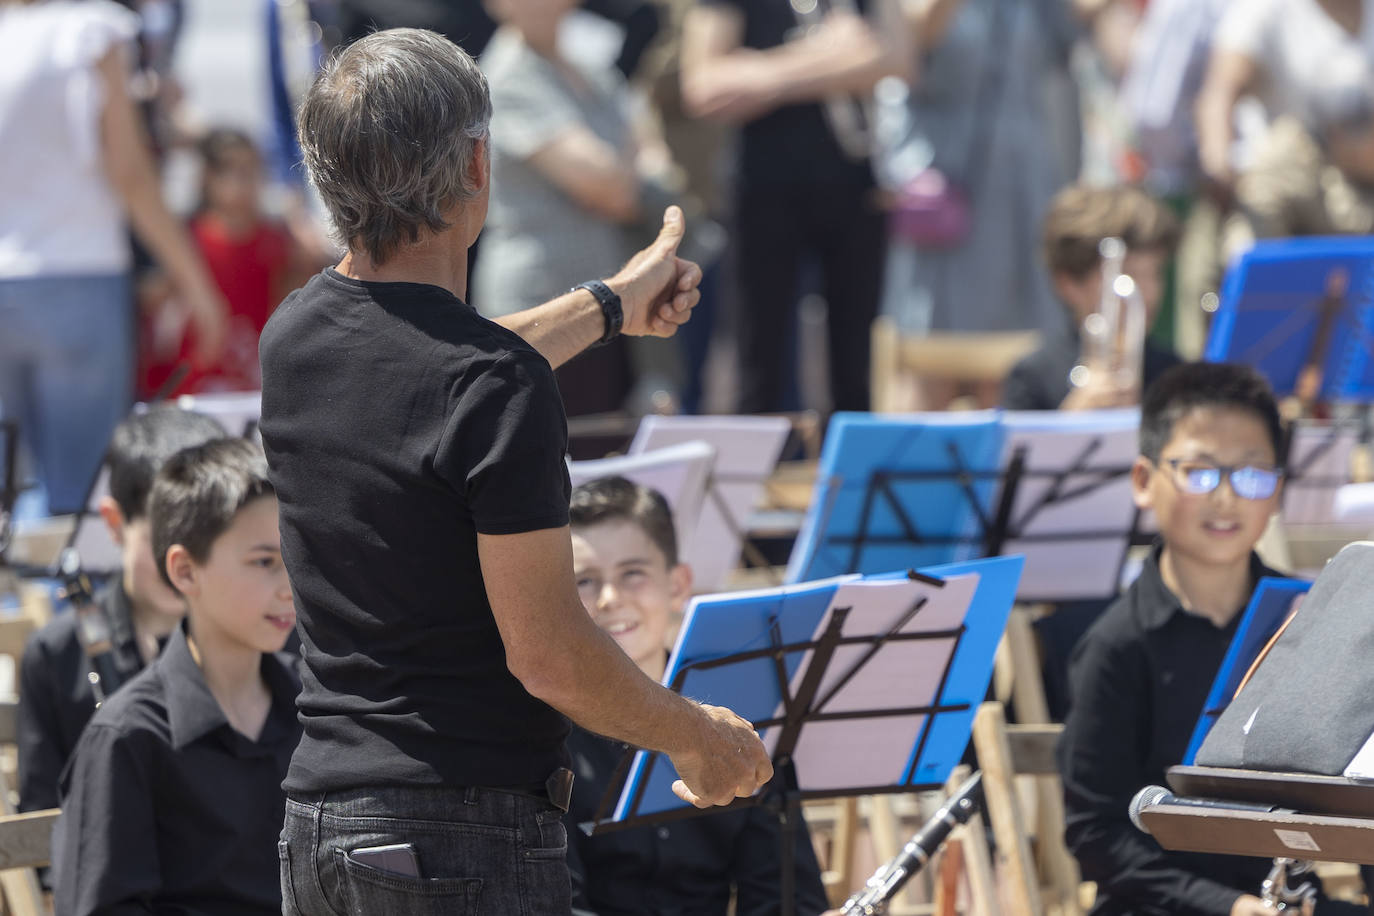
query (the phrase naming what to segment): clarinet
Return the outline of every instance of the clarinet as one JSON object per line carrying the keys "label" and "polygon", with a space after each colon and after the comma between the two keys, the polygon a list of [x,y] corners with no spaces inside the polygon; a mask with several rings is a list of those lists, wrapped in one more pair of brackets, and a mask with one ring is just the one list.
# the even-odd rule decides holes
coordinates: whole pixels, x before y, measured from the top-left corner
{"label": "clarinet", "polygon": [[981,805],[981,772],[975,772],[939,810],[928,820],[895,857],[876,871],[860,892],[850,897],[841,910],[844,916],[881,916],[887,912],[887,904],[901,889],[911,877],[923,867],[944,842],[954,827],[968,822]]}
{"label": "clarinet", "polygon": [[96,709],[100,707],[111,693],[121,685],[128,675],[120,667],[110,623],[97,603],[89,578],[83,570],[79,555],[74,548],[66,548],[60,557],[59,572],[63,585],[60,594],[70,605],[75,618],[77,636],[88,661],[87,680],[91,687]]}

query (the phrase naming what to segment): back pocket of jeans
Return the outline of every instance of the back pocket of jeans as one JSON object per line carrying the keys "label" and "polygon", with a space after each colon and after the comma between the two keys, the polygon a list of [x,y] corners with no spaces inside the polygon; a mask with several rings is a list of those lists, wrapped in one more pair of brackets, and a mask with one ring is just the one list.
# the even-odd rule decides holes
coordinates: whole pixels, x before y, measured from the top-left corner
{"label": "back pocket of jeans", "polygon": [[477,916],[483,881],[479,878],[416,878],[381,870],[355,860],[345,851],[339,850],[345,882],[344,891],[351,916]]}

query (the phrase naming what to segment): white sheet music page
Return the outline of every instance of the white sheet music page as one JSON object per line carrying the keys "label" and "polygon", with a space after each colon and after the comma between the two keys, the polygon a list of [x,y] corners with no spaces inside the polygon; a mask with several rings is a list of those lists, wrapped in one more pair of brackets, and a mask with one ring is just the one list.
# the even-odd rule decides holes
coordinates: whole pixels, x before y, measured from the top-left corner
{"label": "white sheet music page", "polygon": [[1371,735],[1345,769],[1344,774],[1348,779],[1363,781],[1374,781],[1374,735]]}
{"label": "white sheet music page", "polygon": [[[929,639],[888,641],[857,670],[853,670],[871,650],[871,643],[840,646],[832,656],[815,701],[820,703],[845,681],[819,711],[826,714],[932,706],[957,643],[955,635],[937,635]],[[893,785],[903,780],[909,759],[926,718],[924,713],[806,722],[793,757],[802,790],[830,790],[861,786]],[[825,632],[837,608],[850,608],[842,630],[845,636],[881,635],[891,632],[919,601],[923,604],[897,632],[941,634],[960,629],[980,577],[972,574],[945,579],[943,587],[923,580],[861,581],[840,585],[815,634],[817,639]],[[790,688],[794,694],[815,653],[807,651]],[[780,729],[774,727],[765,738],[771,755]]]}
{"label": "white sheet music page", "polygon": [[766,479],[774,470],[792,424],[783,417],[708,416],[648,416],[643,418],[628,451],[632,455],[689,441],[706,441],[716,450],[716,461],[696,526],[687,532],[680,546],[683,560],[692,566],[695,591],[708,592],[721,589],[739,561],[742,542],[750,519],[763,497]]}
{"label": "white sheet music page", "polygon": [[1352,425],[1339,426],[1327,423],[1301,423],[1294,429],[1288,462],[1290,477],[1285,484],[1281,510],[1281,519],[1286,527],[1325,525],[1337,521],[1336,504],[1342,486],[1350,482],[1352,456],[1357,440],[1358,429]]}
{"label": "white sheet music page", "polygon": [[1108,597],[1117,593],[1117,576],[1125,555],[1136,512],[1132,497],[1129,470],[1137,455],[1138,409],[1074,412],[1009,412],[1003,417],[1007,433],[1002,462],[1005,471],[1017,450],[1024,450],[1024,467],[1012,513],[1011,528],[1022,537],[1008,538],[1001,554],[1025,554],[1025,566],[1018,593],[1025,600],[1061,600]]}
{"label": "white sheet music page", "polygon": [[662,494],[672,510],[679,543],[683,542],[695,527],[701,511],[716,454],[714,447],[703,441],[691,441],[638,454],[568,462],[570,479],[574,487],[593,480],[611,476],[621,476],[636,484],[656,490]]}

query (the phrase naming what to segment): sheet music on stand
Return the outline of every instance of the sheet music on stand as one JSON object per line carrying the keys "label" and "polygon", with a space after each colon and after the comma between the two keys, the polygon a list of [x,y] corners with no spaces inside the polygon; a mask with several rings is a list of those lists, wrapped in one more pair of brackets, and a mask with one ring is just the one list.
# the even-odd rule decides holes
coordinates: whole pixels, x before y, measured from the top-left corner
{"label": "sheet music on stand", "polygon": [[1281,509],[1282,522],[1288,527],[1328,525],[1336,521],[1336,501],[1341,487],[1352,481],[1351,462],[1360,431],[1354,423],[1301,421],[1292,428]]}
{"label": "sheet music on stand", "polygon": [[[83,570],[94,575],[113,573],[122,567],[122,554],[99,513],[100,501],[109,494],[109,469],[103,462],[88,491],[83,510],[78,517],[68,545],[77,551]],[[261,392],[228,393],[182,395],[172,401],[178,408],[208,416],[220,423],[228,436],[255,437],[261,413]],[[135,412],[148,409],[149,405],[139,404],[134,407]]]}
{"label": "sheet music on stand", "polygon": [[632,456],[691,441],[707,441],[715,450],[716,458],[697,523],[683,540],[679,554],[692,568],[695,588],[701,592],[721,589],[738,562],[747,534],[746,527],[750,516],[762,499],[766,480],[775,467],[793,424],[788,418],[769,416],[671,416],[645,415],[627,452]]}
{"label": "sheet music on stand", "polygon": [[1027,559],[1019,597],[1024,600],[1047,601],[1100,598],[1116,594],[1137,518],[1128,477],[1137,452],[1138,410],[1076,412],[985,412],[883,416],[836,414],[827,437],[815,495],[789,564],[788,581],[852,572],[871,573],[896,565],[915,566],[982,555],[1021,554]]}
{"label": "sheet music on stand", "polygon": [[[788,764],[796,778],[794,800],[939,787],[965,751],[975,709],[986,693],[994,654],[1012,604],[1021,567],[1020,557],[1000,557],[934,567],[913,573],[845,577],[757,591],[697,597],[690,604],[663,681],[694,700],[727,706],[756,725],[776,764]],[[672,794],[673,768],[664,755],[637,751],[612,812],[608,798],[594,828],[598,832],[699,813]]]}
{"label": "sheet music on stand", "polygon": [[1219,308],[1213,319],[1203,358],[1213,362],[1238,362],[1255,367],[1265,375],[1280,398],[1294,393],[1305,367],[1320,368],[1321,382],[1316,398],[1326,401],[1374,401],[1374,240],[1368,237],[1306,238],[1261,241],[1237,259],[1226,275]]}
{"label": "sheet music on stand", "polygon": [[662,494],[672,510],[678,543],[686,543],[702,511],[712,467],[716,459],[716,450],[707,442],[696,440],[633,455],[568,462],[571,483],[575,487],[594,480],[614,476],[621,476],[636,484],[653,489]]}
{"label": "sheet music on stand", "polygon": [[1058,601],[1107,597],[1116,594],[1137,514],[1131,493],[1130,470],[1138,453],[1139,410],[1133,409],[1075,412],[1007,412],[1003,418],[1006,435],[1002,465],[1007,468],[1018,450],[1024,450],[1022,469],[1002,551],[1026,557],[1019,596],[1024,601]]}
{"label": "sheet music on stand", "polygon": [[182,409],[210,416],[219,422],[230,436],[254,437],[261,417],[261,391],[224,392],[183,395],[176,398],[174,403]]}
{"label": "sheet music on stand", "polygon": [[855,572],[866,573],[947,563],[976,556],[982,547],[974,542],[982,520],[988,518],[997,488],[1002,439],[998,412],[986,411],[888,415],[840,412],[833,416],[822,447],[815,492],[790,558],[785,581],[795,583]]}

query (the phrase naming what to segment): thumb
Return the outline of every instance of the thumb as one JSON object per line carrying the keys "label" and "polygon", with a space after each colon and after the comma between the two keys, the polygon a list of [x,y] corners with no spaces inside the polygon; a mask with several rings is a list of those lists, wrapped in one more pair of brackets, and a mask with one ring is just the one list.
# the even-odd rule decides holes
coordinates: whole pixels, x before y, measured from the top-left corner
{"label": "thumb", "polygon": [[674,255],[685,234],[685,217],[680,207],[674,205],[668,207],[664,213],[663,225],[655,242],[655,247],[660,248],[665,254]]}

